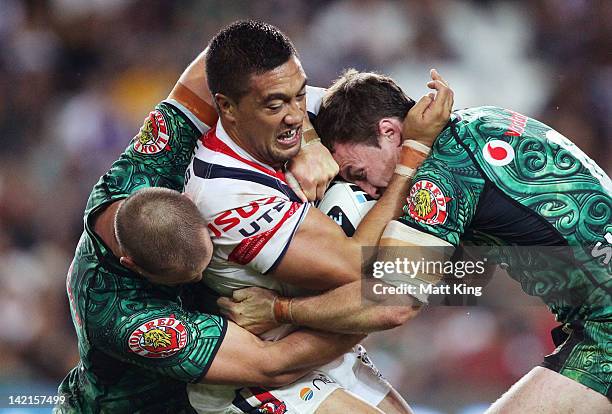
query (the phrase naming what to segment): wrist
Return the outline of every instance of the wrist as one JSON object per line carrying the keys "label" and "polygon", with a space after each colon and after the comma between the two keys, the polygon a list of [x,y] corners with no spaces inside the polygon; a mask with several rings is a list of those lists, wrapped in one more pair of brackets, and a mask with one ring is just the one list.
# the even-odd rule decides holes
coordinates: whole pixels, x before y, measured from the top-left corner
{"label": "wrist", "polygon": [[431,146],[427,144],[423,141],[416,139],[408,139],[403,141],[402,146],[405,147],[411,148],[416,151],[425,155],[426,156],[428,156],[431,151]]}
{"label": "wrist", "polygon": [[427,146],[420,142],[413,140],[405,140],[402,145],[399,161],[395,169],[395,173],[408,178],[412,178],[416,172],[417,167],[418,168],[428,155],[431,149],[429,146]]}
{"label": "wrist", "polygon": [[293,324],[294,322],[292,312],[292,308],[293,298],[287,298],[276,296],[272,304],[274,321],[280,324],[285,323]]}
{"label": "wrist", "polygon": [[309,128],[307,129],[302,131],[301,144],[302,148],[316,143],[321,142],[321,141],[317,133],[314,128]]}

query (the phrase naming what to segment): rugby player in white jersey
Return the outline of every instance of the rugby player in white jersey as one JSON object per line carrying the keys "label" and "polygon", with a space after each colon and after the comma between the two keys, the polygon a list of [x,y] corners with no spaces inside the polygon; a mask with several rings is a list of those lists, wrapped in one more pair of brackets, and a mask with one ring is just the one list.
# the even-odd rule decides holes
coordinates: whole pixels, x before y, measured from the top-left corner
{"label": "rugby player in white jersey", "polygon": [[[423,97],[410,112],[403,136],[415,139],[403,146],[395,171],[384,195],[363,221],[352,238],[347,238],[339,227],[323,213],[302,202],[288,186],[283,167],[304,146],[316,141],[308,127],[306,95],[316,91],[306,87],[306,78],[293,45],[279,30],[269,25],[253,22],[238,22],[223,29],[210,42],[206,58],[207,79],[220,120],[202,139],[187,173],[185,189],[207,220],[214,247],[213,257],[204,278],[205,283],[221,295],[232,296],[234,290],[249,286],[267,287],[287,296],[334,288],[359,279],[362,261],[361,246],[376,246],[387,223],[400,213],[403,195],[408,189],[411,174],[425,156],[422,148],[429,145],[446,123],[452,106],[452,91],[440,80],[434,79],[430,84],[439,94]],[[249,412],[259,408],[264,412],[321,413],[326,412],[409,413],[409,407],[371,365],[362,347],[357,347],[355,351],[305,377],[291,386],[274,390],[246,389],[238,390],[214,386],[190,386],[190,401],[200,412]],[[278,339],[291,331],[289,325],[262,333],[265,339]],[[317,99],[308,99],[308,110],[316,113]],[[304,135],[307,143],[300,144]]]}

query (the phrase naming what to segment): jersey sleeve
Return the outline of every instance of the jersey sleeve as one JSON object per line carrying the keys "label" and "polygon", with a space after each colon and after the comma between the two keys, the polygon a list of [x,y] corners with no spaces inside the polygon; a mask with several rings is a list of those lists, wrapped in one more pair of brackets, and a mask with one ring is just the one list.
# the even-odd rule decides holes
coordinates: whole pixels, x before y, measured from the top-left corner
{"label": "jersey sleeve", "polygon": [[399,221],[409,226],[437,237],[455,246],[459,244],[460,238],[469,226],[474,217],[477,208],[479,196],[484,186],[484,181],[467,152],[460,145],[453,142],[452,137],[448,136],[439,139],[430,155],[418,170],[414,178]]}
{"label": "jersey sleeve", "polygon": [[218,214],[209,221],[209,228],[213,235],[212,239],[216,249],[215,254],[215,260],[228,261],[247,266],[262,274],[270,273],[280,263],[290,244],[299,226],[306,216],[310,204],[293,201],[277,196],[263,195],[259,197],[254,197],[253,201],[241,205],[233,209],[225,210]]}
{"label": "jersey sleeve", "polygon": [[89,310],[90,337],[95,347],[119,360],[183,382],[198,382],[207,372],[224,338],[228,322],[220,316],[194,312],[186,312],[175,302],[169,301],[138,298],[123,298],[114,296],[112,305]]}
{"label": "jersey sleeve", "polygon": [[190,161],[195,149],[197,141],[208,128],[184,107],[179,103],[173,100],[167,100],[157,105],[153,111],[149,113],[138,133],[132,140],[118,160],[114,162],[110,170],[102,177],[94,188],[88,204],[87,213],[106,200],[125,197],[140,188],[151,187],[164,187],[180,191],[183,187],[185,171]]}

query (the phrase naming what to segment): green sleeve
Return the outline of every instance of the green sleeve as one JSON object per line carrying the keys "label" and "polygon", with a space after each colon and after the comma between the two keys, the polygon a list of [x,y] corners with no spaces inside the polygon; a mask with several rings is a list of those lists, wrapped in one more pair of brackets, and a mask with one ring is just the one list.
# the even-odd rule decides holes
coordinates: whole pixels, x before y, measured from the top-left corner
{"label": "green sleeve", "polygon": [[444,135],[439,137],[430,155],[418,170],[414,178],[399,221],[407,225],[440,238],[456,246],[459,244],[461,237],[470,224],[476,211],[480,194],[484,187],[485,182],[469,154],[454,138],[449,128]]}
{"label": "green sleeve", "polygon": [[87,327],[92,345],[119,360],[183,382],[197,382],[206,374],[221,344],[227,329],[227,320],[219,316],[196,312],[185,311],[180,305],[179,301],[167,299],[158,291],[151,293],[138,292],[133,289],[125,290],[106,290],[93,292],[90,297]]}
{"label": "green sleeve", "polygon": [[185,172],[190,161],[202,132],[181,109],[169,102],[163,101],[145,119],[143,125],[118,160],[114,162],[110,170],[98,181],[90,197],[86,211],[88,213],[97,206],[111,199],[123,198],[141,188],[150,187],[165,187],[179,191],[183,188]]}

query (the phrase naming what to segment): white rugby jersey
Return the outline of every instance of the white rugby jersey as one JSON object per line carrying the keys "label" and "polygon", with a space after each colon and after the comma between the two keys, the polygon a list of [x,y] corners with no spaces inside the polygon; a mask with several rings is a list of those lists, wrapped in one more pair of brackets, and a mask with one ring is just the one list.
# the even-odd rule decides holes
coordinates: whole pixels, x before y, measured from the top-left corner
{"label": "white rugby jersey", "polygon": [[[232,140],[219,121],[201,140],[186,174],[185,192],[191,195],[197,206],[206,219],[214,247],[212,259],[204,275],[204,282],[221,295],[230,296],[233,290],[246,287],[257,286],[275,290],[284,296],[295,296],[300,294],[299,289],[277,281],[269,275],[281,261],[295,233],[307,214],[310,204],[302,203],[286,182],[284,173],[256,160]],[[307,110],[312,113],[317,113],[322,95],[321,89],[307,87]]]}

